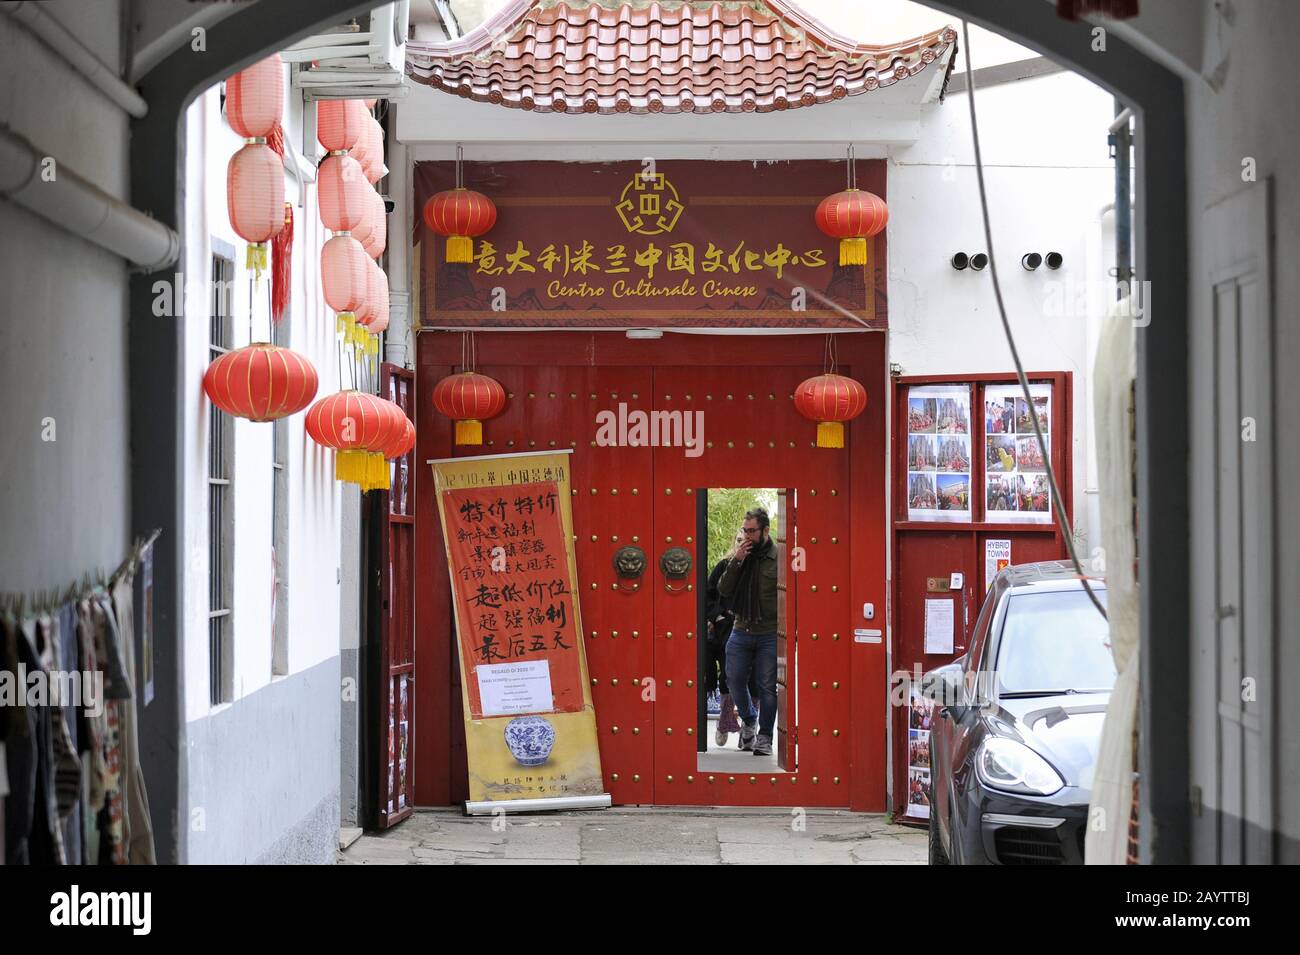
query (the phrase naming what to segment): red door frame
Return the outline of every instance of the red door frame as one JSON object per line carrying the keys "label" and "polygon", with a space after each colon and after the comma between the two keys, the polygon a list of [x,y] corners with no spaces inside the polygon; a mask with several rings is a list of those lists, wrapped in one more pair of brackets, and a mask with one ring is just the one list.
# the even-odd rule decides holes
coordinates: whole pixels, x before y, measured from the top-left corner
{"label": "red door frame", "polygon": [[[377,720],[380,762],[377,795],[377,827],[389,828],[413,813],[413,750],[410,733],[413,728],[414,622],[412,602],[412,549],[415,461],[413,452],[394,460],[393,479],[390,489],[379,493],[372,513],[381,523],[375,596],[379,606],[379,687]],[[414,374],[395,364],[385,362],[380,365],[380,394],[414,417]],[[405,685],[407,694],[404,702],[398,687]],[[405,715],[405,736],[401,732]]]}
{"label": "red door frame", "polygon": [[[984,599],[982,543],[990,535],[1010,535],[1052,543],[1050,549],[1036,544],[1034,550],[1051,554],[1036,559],[1067,556],[1065,542],[1054,519],[1048,524],[985,522],[984,386],[1017,384],[1015,373],[982,373],[896,377],[892,381],[891,482],[891,569],[890,658],[896,671],[910,672],[913,656],[902,641],[904,543],[932,537],[937,554],[957,536],[969,536],[959,549],[967,551],[963,599],[970,612],[954,639],[954,653],[947,657],[927,656],[923,669],[928,670],[963,655]],[[907,390],[914,385],[973,385],[971,413],[971,522],[928,522],[907,520]],[[1030,383],[1052,385],[1049,456],[1065,499],[1066,516],[1073,527],[1073,376],[1071,372],[1030,372],[1026,377]],[[894,784],[891,810],[900,811],[908,767],[906,757],[908,742],[906,708],[896,709],[890,736],[894,745],[892,774]],[[938,559],[934,569],[941,570],[948,566]]]}
{"label": "red door frame", "polygon": [[[839,336],[839,358],[866,387],[868,410],[852,424],[849,457],[851,543],[847,573],[848,607],[854,610],[835,634],[847,643],[851,678],[849,719],[860,731],[851,734],[849,793],[825,787],[800,786],[799,805],[846,805],[855,810],[881,812],[886,808],[886,724],[888,697],[885,644],[860,643],[852,638],[864,603],[885,606],[887,529],[883,456],[888,395],[885,335],[866,332]],[[445,554],[426,460],[453,455],[451,422],[433,410],[428,400],[437,381],[456,370],[462,358],[460,333],[424,331],[417,342],[416,399],[417,448],[415,530],[416,685],[421,693],[415,711],[415,802],[421,806],[450,805],[465,798],[466,771],[462,715]],[[559,365],[604,367],[822,365],[825,343],[820,334],[782,336],[667,334],[656,340],[629,340],[621,332],[540,331],[476,333],[478,365]]]}

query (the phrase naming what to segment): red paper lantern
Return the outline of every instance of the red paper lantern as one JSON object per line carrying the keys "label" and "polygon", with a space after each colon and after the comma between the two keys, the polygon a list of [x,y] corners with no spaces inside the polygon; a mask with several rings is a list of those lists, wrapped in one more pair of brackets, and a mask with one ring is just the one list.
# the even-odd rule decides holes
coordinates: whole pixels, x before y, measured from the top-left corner
{"label": "red paper lantern", "polygon": [[498,415],[504,410],[506,403],[505,391],[497,381],[490,377],[472,371],[468,371],[442,378],[435,387],[432,400],[435,408],[441,413],[455,420],[455,445],[482,445],[482,421]]}
{"label": "red paper lantern", "polygon": [[849,189],[823,199],[816,209],[815,221],[821,231],[840,240],[839,265],[865,265],[867,261],[866,237],[874,236],[885,228],[888,218],[888,210],[884,201],[872,193],[856,189]]}
{"label": "red paper lantern", "polygon": [[318,388],[318,375],[310,361],[292,350],[265,343],[255,343],[219,356],[210,365],[204,375],[203,384],[205,392],[214,405],[231,415],[259,422],[276,420],[301,410],[310,403]]}
{"label": "red paper lantern", "polygon": [[359,224],[352,231],[353,236],[360,242],[368,255],[373,259],[378,259],[386,247],[386,218],[387,214],[382,197],[372,189],[367,199],[365,211]]}
{"label": "red paper lantern", "polygon": [[385,458],[390,459],[401,457],[408,453],[414,448],[416,440],[416,432],[415,427],[407,417],[403,432],[383,453]]}
{"label": "red paper lantern", "polygon": [[226,82],[226,110],[228,123],[234,131],[246,139],[263,138],[270,136],[273,127],[280,119],[283,112],[284,81],[283,62],[278,54],[273,54],[229,78]]}
{"label": "red paper lantern", "polygon": [[327,156],[320,166],[318,174],[318,202],[320,218],[325,227],[332,232],[348,232],[356,229],[370,206],[370,198],[368,194],[373,193],[359,163],[349,155],[337,154]]}
{"label": "red paper lantern", "polygon": [[305,430],[318,444],[337,450],[335,473],[336,479],[366,486],[377,478],[371,458],[393,444],[405,429],[406,416],[394,403],[370,394],[353,390],[346,390],[321,398],[307,411]]}
{"label": "red paper lantern", "polygon": [[356,145],[364,129],[367,111],[359,100],[324,100],[317,103],[317,115],[318,140],[325,149],[330,152],[352,150]]}
{"label": "red paper lantern", "polygon": [[353,237],[346,235],[335,235],[325,242],[321,252],[321,278],[326,301],[332,310],[345,315],[351,315],[364,304],[367,292],[367,266],[370,262],[359,242]]}
{"label": "red paper lantern", "polygon": [[372,116],[367,116],[368,121],[365,125],[362,135],[365,139],[364,158],[362,165],[367,180],[373,185],[387,173],[387,168],[384,164],[384,154],[383,131],[378,121]]}
{"label": "red paper lantern", "polygon": [[439,234],[447,236],[446,262],[471,262],[473,258],[473,237],[483,234],[490,230],[496,222],[497,214],[496,207],[489,198],[482,194],[462,187],[438,193],[429,199],[423,208],[423,219],[430,229]]}
{"label": "red paper lantern", "polygon": [[794,401],[797,410],[807,418],[818,422],[817,447],[844,448],[844,431],[842,422],[855,418],[865,409],[867,402],[866,390],[858,381],[842,375],[827,373],[803,381],[795,390]]}
{"label": "red paper lantern", "polygon": [[383,314],[386,324],[389,300],[387,276],[373,260],[366,258],[366,287],[365,300],[356,311],[356,322],[363,326],[369,326]]}
{"label": "red paper lantern", "polygon": [[266,243],[284,227],[284,174],[282,160],[266,144],[248,143],[235,153],[228,165],[227,190],[228,213],[233,230],[249,243],[248,267],[260,273],[268,264]]}

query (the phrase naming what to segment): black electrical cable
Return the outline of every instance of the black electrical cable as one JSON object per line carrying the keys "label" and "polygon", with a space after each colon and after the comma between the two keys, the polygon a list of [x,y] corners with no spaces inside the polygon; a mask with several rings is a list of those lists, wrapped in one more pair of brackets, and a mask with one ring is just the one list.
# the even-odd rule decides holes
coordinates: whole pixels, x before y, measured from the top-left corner
{"label": "black electrical cable", "polygon": [[1036,439],[1044,463],[1057,522],[1075,570],[1081,581],[1084,589],[1100,614],[1107,619],[1107,612],[1089,583],[1078,558],[1067,516],[1030,391],[1029,385],[1008,320],[999,282],[992,238],[975,107],[975,93],[968,23],[963,19],[962,24],[968,101],[976,170],[984,232],[988,251],[988,263],[999,313],[1019,382],[1029,409]]}

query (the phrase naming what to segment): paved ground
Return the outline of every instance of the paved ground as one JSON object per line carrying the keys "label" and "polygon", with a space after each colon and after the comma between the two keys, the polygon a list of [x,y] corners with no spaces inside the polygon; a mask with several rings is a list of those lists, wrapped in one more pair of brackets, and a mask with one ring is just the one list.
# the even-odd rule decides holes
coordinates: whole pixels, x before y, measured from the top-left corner
{"label": "paved ground", "polygon": [[926,860],[926,830],[889,824],[885,817],[832,810],[705,808],[617,808],[612,810],[502,817],[465,817],[456,810],[420,811],[386,833],[364,835],[338,856],[339,864],[924,864]]}

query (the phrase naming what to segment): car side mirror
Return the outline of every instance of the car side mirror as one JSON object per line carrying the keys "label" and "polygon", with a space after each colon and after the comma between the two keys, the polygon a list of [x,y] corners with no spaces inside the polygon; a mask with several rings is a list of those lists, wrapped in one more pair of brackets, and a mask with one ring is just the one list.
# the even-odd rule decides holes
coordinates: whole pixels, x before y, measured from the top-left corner
{"label": "car side mirror", "polygon": [[961,691],[963,673],[961,664],[954,663],[939,667],[923,675],[920,689],[922,696],[932,701],[936,706],[940,717],[950,714],[954,720],[961,720],[967,708]]}

